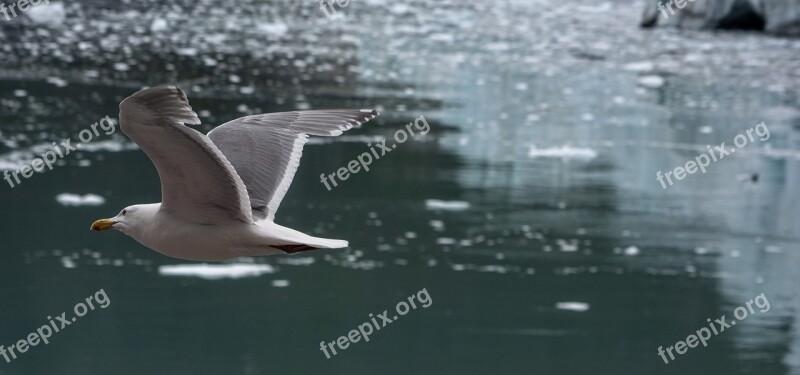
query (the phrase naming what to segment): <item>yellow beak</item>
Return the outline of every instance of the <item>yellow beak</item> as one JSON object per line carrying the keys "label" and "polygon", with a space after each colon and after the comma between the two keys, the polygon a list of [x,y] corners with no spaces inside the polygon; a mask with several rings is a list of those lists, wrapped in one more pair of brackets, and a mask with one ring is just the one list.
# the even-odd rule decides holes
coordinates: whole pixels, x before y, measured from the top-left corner
{"label": "yellow beak", "polygon": [[95,221],[91,226],[91,230],[96,231],[102,231],[107,230],[112,228],[113,224],[115,224],[115,222],[111,219],[102,219]]}

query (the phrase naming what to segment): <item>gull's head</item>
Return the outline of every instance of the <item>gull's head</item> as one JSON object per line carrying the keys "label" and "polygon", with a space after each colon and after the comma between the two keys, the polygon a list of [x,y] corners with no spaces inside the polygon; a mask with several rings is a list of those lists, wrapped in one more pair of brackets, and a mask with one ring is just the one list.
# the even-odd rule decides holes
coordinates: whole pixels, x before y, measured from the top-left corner
{"label": "gull's head", "polygon": [[97,220],[91,224],[91,230],[96,231],[104,231],[110,229],[114,229],[127,234],[131,229],[135,229],[139,224],[147,221],[150,217],[150,210],[146,209],[145,205],[135,205],[124,208],[116,217]]}

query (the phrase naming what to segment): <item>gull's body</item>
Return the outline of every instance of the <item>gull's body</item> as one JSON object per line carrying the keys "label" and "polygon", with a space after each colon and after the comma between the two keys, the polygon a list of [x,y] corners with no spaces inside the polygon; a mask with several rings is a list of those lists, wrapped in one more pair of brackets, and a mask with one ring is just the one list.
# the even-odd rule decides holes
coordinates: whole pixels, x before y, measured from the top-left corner
{"label": "gull's body", "polygon": [[348,245],[346,241],[317,238],[289,228],[283,227],[271,221],[262,221],[250,224],[238,221],[233,221],[211,225],[182,220],[161,209],[161,203],[156,204],[138,205],[128,211],[127,217],[142,212],[142,221],[134,228],[122,226],[114,227],[134,238],[143,245],[165,255],[179,259],[203,261],[217,261],[246,256],[262,256],[278,254],[286,254],[286,251],[272,246],[281,246],[287,250],[293,245],[305,245],[311,248],[329,248],[344,247]]}
{"label": "gull's body", "polygon": [[376,116],[375,111],[343,110],[300,111],[247,116],[222,125],[209,132],[208,136],[186,126],[199,124],[199,120],[189,105],[184,93],[175,87],[157,87],[140,91],[120,103],[120,124],[123,132],[135,141],[154,163],[161,179],[162,203],[129,206],[114,218],[98,220],[91,227],[95,230],[116,229],[132,237],[145,246],[170,257],[190,260],[216,261],[245,256],[283,254],[322,248],[340,248],[348,246],[347,241],[314,237],[274,223],[275,213],[293,178],[308,135],[335,136]]}

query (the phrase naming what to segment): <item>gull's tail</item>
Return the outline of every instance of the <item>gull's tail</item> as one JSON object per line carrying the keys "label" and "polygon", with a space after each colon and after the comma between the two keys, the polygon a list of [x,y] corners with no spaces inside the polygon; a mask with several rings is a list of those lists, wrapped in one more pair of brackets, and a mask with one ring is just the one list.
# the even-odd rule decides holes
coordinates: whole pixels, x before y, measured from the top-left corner
{"label": "gull's tail", "polygon": [[325,248],[332,249],[341,248],[345,248],[349,246],[349,242],[345,240],[318,238],[314,237],[316,246],[319,248]]}
{"label": "gull's tail", "polygon": [[292,254],[307,251],[321,249],[327,249],[344,248],[348,246],[348,242],[344,240],[329,239],[310,237],[315,241],[305,241],[310,242],[314,244],[301,244],[279,245],[274,245],[272,246],[287,253]]}
{"label": "gull's tail", "polygon": [[259,227],[266,230],[266,236],[268,241],[279,241],[285,244],[275,245],[269,245],[272,247],[291,254],[306,251],[320,249],[329,249],[344,248],[349,246],[348,241],[344,240],[322,238],[310,236],[301,232],[281,226],[269,220],[263,220],[256,223]]}

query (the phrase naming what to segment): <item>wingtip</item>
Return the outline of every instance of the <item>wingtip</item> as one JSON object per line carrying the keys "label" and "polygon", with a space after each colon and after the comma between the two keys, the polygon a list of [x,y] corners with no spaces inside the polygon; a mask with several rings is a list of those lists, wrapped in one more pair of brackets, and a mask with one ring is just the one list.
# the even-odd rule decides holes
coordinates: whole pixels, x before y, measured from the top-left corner
{"label": "wingtip", "polygon": [[[169,114],[175,116],[176,120],[185,125],[201,125],[200,119],[190,106],[187,94],[181,89],[175,85],[159,85],[161,86],[147,87],[143,88],[122,101],[120,104],[120,111],[131,100],[152,108],[158,108],[169,111]],[[177,103],[174,101],[177,97]]]}

